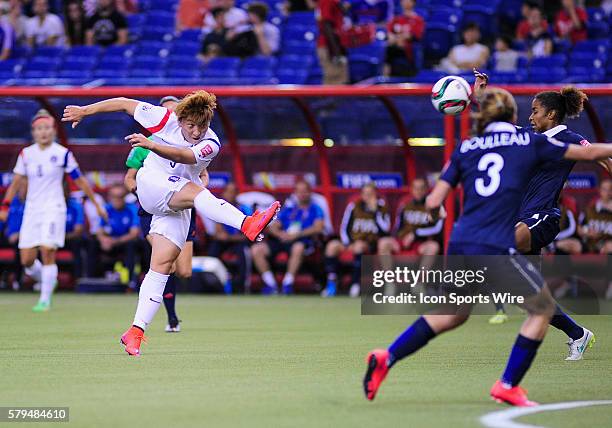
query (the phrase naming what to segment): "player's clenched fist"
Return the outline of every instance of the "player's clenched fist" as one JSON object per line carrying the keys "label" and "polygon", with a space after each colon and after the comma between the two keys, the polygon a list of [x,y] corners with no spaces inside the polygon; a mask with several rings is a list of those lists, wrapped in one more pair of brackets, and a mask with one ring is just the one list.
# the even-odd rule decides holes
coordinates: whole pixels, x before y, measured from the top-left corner
{"label": "player's clenched fist", "polygon": [[65,107],[63,114],[62,121],[65,122],[72,122],[72,128],[74,128],[78,125],[85,115],[85,110],[82,106],[70,105]]}
{"label": "player's clenched fist", "polygon": [[150,140],[142,134],[138,133],[134,133],[125,137],[125,140],[129,142],[133,147],[141,147],[147,149],[152,149],[155,144],[154,142]]}

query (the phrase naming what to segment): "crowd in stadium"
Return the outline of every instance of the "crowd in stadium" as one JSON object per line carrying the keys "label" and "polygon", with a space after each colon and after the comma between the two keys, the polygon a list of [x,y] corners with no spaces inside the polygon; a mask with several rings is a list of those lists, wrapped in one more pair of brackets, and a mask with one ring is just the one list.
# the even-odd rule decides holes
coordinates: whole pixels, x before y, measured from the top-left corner
{"label": "crowd in stadium", "polygon": [[[338,231],[333,228],[328,205],[323,196],[313,192],[309,183],[303,180],[297,181],[293,194],[286,199],[277,220],[271,224],[265,241],[251,244],[241,232],[228,226],[212,223],[201,217],[197,220],[195,254],[220,258],[227,266],[232,278],[225,286],[226,292],[248,292],[252,274],[257,273],[261,276],[261,293],[266,294],[292,294],[298,273],[308,273],[325,285],[321,295],[330,297],[348,287],[352,296],[359,296],[359,279],[362,254],[400,254],[421,257],[421,264],[427,264],[427,256],[441,255],[443,218],[432,219],[425,208],[425,197],[429,190],[426,179],[418,178],[411,183],[410,193],[394,207],[390,206],[372,183],[365,185],[346,207]],[[141,233],[139,207],[133,195],[128,193],[124,185],[117,183],[108,189],[105,203],[108,221],[101,219],[91,202],[71,197],[67,197],[66,244],[64,254],[68,254],[73,278],[111,276],[123,271],[125,281],[133,288],[137,288],[138,272],[145,272],[150,248]],[[599,187],[599,197],[580,210],[572,197],[563,194],[560,200],[561,215],[560,234],[545,252],[555,254],[612,254],[612,180],[604,178]],[[7,222],[0,224],[0,247],[17,249],[24,204],[22,191],[11,203]],[[230,182],[219,195],[249,215],[257,206],[268,201],[260,195],[252,199],[240,198],[236,185]],[[6,265],[2,277],[3,287],[17,286],[22,274],[18,254],[16,250],[13,265]],[[612,291],[608,289],[608,297],[612,298]]]}
{"label": "crowd in stadium", "polygon": [[41,84],[27,79],[65,79],[67,83],[81,84],[95,78],[114,84],[131,84],[130,78],[147,78],[150,84],[170,84],[193,83],[199,78],[210,84],[265,84],[269,83],[326,84],[350,83],[376,77],[390,81],[433,82],[445,73],[466,74],[474,67],[490,70],[497,81],[507,83],[536,82],[601,82],[610,80],[612,65],[608,65],[612,1],[548,0],[349,0],[269,0],[263,1],[227,0],[5,0],[0,3],[0,28],[2,47],[0,58],[0,78],[9,83]]}

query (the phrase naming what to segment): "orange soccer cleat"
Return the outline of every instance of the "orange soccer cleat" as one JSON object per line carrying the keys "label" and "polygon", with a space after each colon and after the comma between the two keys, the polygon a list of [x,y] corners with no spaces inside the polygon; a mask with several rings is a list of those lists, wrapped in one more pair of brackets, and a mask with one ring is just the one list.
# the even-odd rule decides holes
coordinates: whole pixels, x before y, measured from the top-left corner
{"label": "orange soccer cleat", "polygon": [[125,350],[129,355],[136,356],[140,356],[140,347],[142,341],[146,342],[146,338],[144,335],[144,331],[136,326],[131,326],[121,337],[120,343],[125,346]]}
{"label": "orange soccer cleat", "polygon": [[245,234],[250,241],[260,241],[263,237],[262,231],[267,227],[269,223],[273,221],[280,209],[280,202],[274,201],[265,211],[261,212],[257,211],[252,215],[245,218],[241,227],[241,231]]}
{"label": "orange soccer cleat", "polygon": [[528,400],[526,390],[519,386],[515,386],[511,388],[505,387],[501,381],[497,379],[490,392],[492,398],[499,403],[505,403],[519,407],[527,407],[536,406],[540,403]]}
{"label": "orange soccer cleat", "polygon": [[367,399],[372,400],[374,399],[380,386],[384,380],[389,370],[388,364],[387,364],[389,353],[386,349],[376,349],[369,353],[366,359],[367,364],[368,364],[366,373],[363,381],[364,391]]}

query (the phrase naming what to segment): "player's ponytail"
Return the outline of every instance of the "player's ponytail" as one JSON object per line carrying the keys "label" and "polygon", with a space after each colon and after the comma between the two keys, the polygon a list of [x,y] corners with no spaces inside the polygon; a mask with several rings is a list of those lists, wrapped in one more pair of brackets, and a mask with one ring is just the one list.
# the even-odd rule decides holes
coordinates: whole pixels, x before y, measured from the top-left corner
{"label": "player's ponytail", "polygon": [[216,96],[203,90],[199,90],[192,93],[183,98],[178,104],[175,110],[175,113],[179,121],[188,120],[192,121],[202,128],[207,128],[211,122],[217,105],[216,100]]}
{"label": "player's ponytail", "polygon": [[512,95],[506,90],[498,88],[490,88],[485,91],[482,96],[480,102],[480,111],[474,115],[476,131],[477,134],[482,134],[487,125],[493,122],[505,122],[512,123],[515,121],[517,112],[517,105]]}
{"label": "player's ponytail", "polygon": [[571,118],[578,117],[584,108],[584,103],[588,98],[585,93],[572,86],[566,86],[558,92],[554,91],[546,91],[538,93],[535,98],[547,112],[551,111],[555,111],[555,122],[558,124],[562,123],[567,117]]}

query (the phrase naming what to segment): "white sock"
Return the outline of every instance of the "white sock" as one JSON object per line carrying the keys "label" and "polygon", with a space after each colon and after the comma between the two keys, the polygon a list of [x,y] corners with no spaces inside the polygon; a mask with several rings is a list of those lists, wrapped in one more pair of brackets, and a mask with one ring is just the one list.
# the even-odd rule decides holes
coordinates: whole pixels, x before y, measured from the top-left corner
{"label": "white sock", "polygon": [[34,263],[29,267],[25,267],[24,272],[33,279],[36,281],[34,282],[40,283],[41,281],[41,274],[42,264],[39,259],[35,259]]}
{"label": "white sock", "polygon": [[272,272],[271,271],[267,271],[262,274],[262,278],[265,284],[270,287],[277,287],[277,284],[274,276]]}
{"label": "white sock", "polygon": [[163,291],[170,275],[165,275],[149,269],[141,285],[139,296],[138,304],[133,324],[145,330],[147,326],[151,323],[163,300]]}
{"label": "white sock", "polygon": [[293,284],[294,280],[294,275],[290,273],[287,272],[284,277],[282,283],[283,286],[285,286]]}
{"label": "white sock", "polygon": [[239,210],[231,204],[222,199],[217,198],[207,189],[205,189],[197,195],[194,200],[194,206],[198,212],[213,221],[231,226],[239,230],[240,230],[243,222],[246,216]]}
{"label": "white sock", "polygon": [[49,302],[57,281],[58,275],[58,267],[55,263],[51,265],[43,265],[41,268],[41,288],[40,301],[45,302]]}

